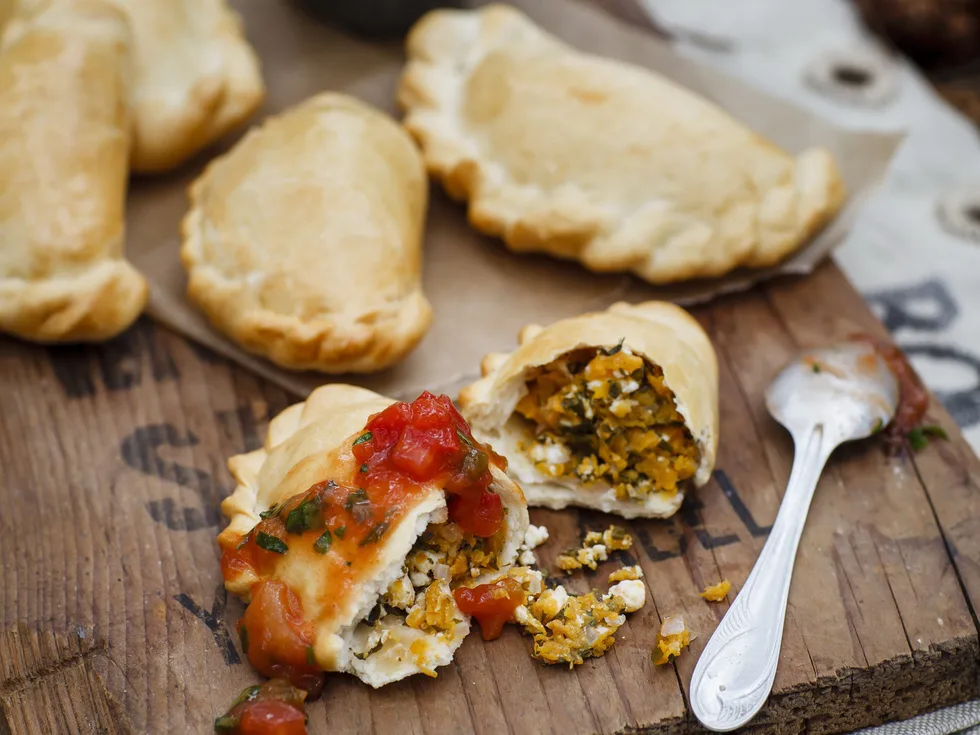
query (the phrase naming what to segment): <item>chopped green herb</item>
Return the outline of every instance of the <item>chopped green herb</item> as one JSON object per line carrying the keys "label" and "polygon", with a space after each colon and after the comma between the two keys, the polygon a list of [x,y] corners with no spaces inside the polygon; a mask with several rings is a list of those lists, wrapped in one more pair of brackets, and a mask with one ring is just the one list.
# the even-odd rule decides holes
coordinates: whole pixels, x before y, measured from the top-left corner
{"label": "chopped green herb", "polygon": [[352,562],[348,560],[348,561],[345,562],[348,567],[352,566]]}
{"label": "chopped green herb", "polygon": [[315,658],[313,646],[307,646],[306,651],[306,658],[307,664],[311,665],[311,666],[316,664],[316,660]]}
{"label": "chopped green herb", "polygon": [[334,530],[334,534],[337,538],[342,539],[344,538],[346,531],[346,526],[340,526]]}
{"label": "chopped green herb", "polygon": [[459,439],[465,444],[471,447],[474,446],[473,442],[468,438],[464,432],[457,428],[456,433]]}
{"label": "chopped green herb", "polygon": [[260,513],[260,518],[263,520],[276,516],[280,513],[285,503],[277,503],[272,506],[268,509]]}
{"label": "chopped green herb", "polygon": [[821,369],[818,363],[813,363],[812,366],[812,371],[815,373],[820,373]]}
{"label": "chopped green herb", "polygon": [[345,509],[349,511],[356,505],[368,501],[367,495],[365,489],[359,488],[350,492],[345,500],[344,505]]}
{"label": "chopped green herb", "polygon": [[326,554],[332,543],[332,539],[330,531],[328,529],[314,542],[313,547],[316,552],[320,554]]}
{"label": "chopped green herb", "polygon": [[350,512],[358,523],[363,523],[369,519],[373,513],[370,501],[364,489],[359,488],[353,491],[347,496],[344,506],[347,511]]}
{"label": "chopped green herb", "polygon": [[917,427],[907,432],[907,437],[910,447],[915,451],[919,451],[925,448],[928,444],[928,439],[921,427]]}
{"label": "chopped green herb", "polygon": [[372,432],[368,431],[361,435],[354,441],[352,447],[372,440],[373,436]]}
{"label": "chopped green herb", "polygon": [[363,473],[367,473],[369,470],[369,466],[366,464],[362,464],[360,467],[360,472]]}
{"label": "chopped green herb", "polygon": [[268,551],[280,554],[285,554],[288,550],[288,546],[284,541],[273,535],[262,532],[258,532],[256,539],[256,543],[259,547]]}
{"label": "chopped green herb", "polygon": [[239,718],[235,716],[224,715],[214,719],[214,731],[219,734],[234,733],[239,725]]}
{"label": "chopped green herb", "polygon": [[601,353],[606,356],[612,356],[618,354],[622,350],[625,341],[625,337],[623,337],[616,346],[608,350],[600,348]]}
{"label": "chopped green herb", "polygon": [[910,446],[915,451],[919,451],[927,446],[930,438],[935,438],[948,439],[948,435],[942,427],[935,425],[927,425],[914,428],[906,435]]}
{"label": "chopped green herb", "polygon": [[[248,635],[246,627],[242,625],[239,630],[241,645],[243,653],[248,654],[249,642]],[[258,691],[256,688],[256,692]]]}
{"label": "chopped green herb", "polygon": [[387,521],[382,521],[374,526],[364,538],[360,541],[359,546],[365,546],[379,541],[384,535],[388,529],[389,525]]}
{"label": "chopped green herb", "polygon": [[285,525],[288,533],[299,533],[322,526],[323,519],[321,515],[322,503],[319,494],[314,494],[304,500],[287,515]]}
{"label": "chopped green herb", "polygon": [[872,430],[872,434],[876,434],[881,432],[884,428],[884,424],[883,420],[879,418]]}

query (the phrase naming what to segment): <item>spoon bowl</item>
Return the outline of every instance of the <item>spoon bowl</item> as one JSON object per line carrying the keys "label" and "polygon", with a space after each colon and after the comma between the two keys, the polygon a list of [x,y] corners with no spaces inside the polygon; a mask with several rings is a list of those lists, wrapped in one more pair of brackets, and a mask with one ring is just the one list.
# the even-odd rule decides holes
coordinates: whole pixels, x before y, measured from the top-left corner
{"label": "spoon bowl", "polygon": [[690,687],[690,703],[695,716],[708,729],[721,732],[737,729],[751,720],[763,706],[771,690],[777,667],[794,560],[810,503],[822,469],[833,450],[843,442],[865,438],[886,427],[897,409],[900,387],[887,364],[870,344],[854,341],[804,353],[780,372],[766,392],[765,401],[770,414],[792,434],[795,447],[794,466],[773,528],[745,584],[707,644],[696,665]]}

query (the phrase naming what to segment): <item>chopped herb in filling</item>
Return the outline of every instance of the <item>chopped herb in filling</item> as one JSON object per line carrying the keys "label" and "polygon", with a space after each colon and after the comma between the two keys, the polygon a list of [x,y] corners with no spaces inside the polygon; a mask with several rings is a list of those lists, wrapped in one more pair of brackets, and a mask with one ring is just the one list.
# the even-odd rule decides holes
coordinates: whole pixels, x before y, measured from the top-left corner
{"label": "chopped herb in filling", "polygon": [[676,493],[683,482],[694,476],[700,459],[696,444],[677,409],[673,394],[664,382],[662,370],[624,348],[616,350],[579,350],[565,355],[538,370],[528,382],[528,392],[517,405],[516,412],[531,423],[533,436],[525,449],[539,471],[554,477],[576,477],[585,483],[604,482],[614,489],[618,499],[643,499],[655,492]]}

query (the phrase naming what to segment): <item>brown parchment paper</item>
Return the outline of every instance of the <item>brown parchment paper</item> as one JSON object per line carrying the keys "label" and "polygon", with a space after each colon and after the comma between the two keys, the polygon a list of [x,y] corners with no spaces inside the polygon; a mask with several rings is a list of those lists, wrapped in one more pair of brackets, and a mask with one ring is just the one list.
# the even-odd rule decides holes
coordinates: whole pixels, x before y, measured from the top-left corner
{"label": "brown parchment paper", "polygon": [[[584,50],[647,66],[708,97],[765,136],[793,152],[818,143],[831,149],[838,162],[851,194],[844,210],[820,236],[777,268],[757,271],[739,271],[719,280],[687,283],[677,287],[655,287],[628,276],[596,275],[577,265],[544,257],[510,254],[501,243],[481,236],[467,226],[464,207],[449,201],[437,188],[432,193],[424,251],[424,289],[435,310],[434,324],[418,348],[399,366],[374,376],[350,376],[343,379],[397,398],[414,398],[423,388],[455,395],[460,387],[478,376],[480,359],[488,352],[513,349],[519,329],[527,323],[543,323],[604,307],[617,300],[669,299],[687,305],[739,290],[780,273],[808,273],[842,241],[860,205],[885,170],[901,136],[845,132],[820,119],[673,52],[666,44],[581,0],[515,0],[514,4],[551,32]],[[269,93],[266,104],[253,123],[325,89],[346,91],[396,115],[394,94],[404,55],[400,44],[375,44],[359,40],[311,19],[288,0],[232,0],[244,19],[248,36],[260,56]],[[335,378],[311,373],[290,373],[242,350],[214,330],[185,298],[186,277],[178,258],[180,221],[187,208],[186,187],[218,148],[173,176],[133,181],[128,209],[128,256],[151,282],[150,316],[300,396]]]}

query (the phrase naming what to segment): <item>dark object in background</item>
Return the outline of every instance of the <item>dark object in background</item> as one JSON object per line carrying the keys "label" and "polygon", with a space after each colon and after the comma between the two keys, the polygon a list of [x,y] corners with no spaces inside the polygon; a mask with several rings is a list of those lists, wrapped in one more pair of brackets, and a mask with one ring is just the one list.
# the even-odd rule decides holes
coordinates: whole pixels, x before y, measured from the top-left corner
{"label": "dark object in background", "polygon": [[390,38],[404,35],[416,20],[429,11],[439,7],[464,7],[463,0],[412,0],[297,0],[300,6],[319,18],[342,26],[355,33],[375,38]]}
{"label": "dark object in background", "polygon": [[964,65],[980,59],[980,0],[854,0],[867,26],[892,44],[927,72]]}

